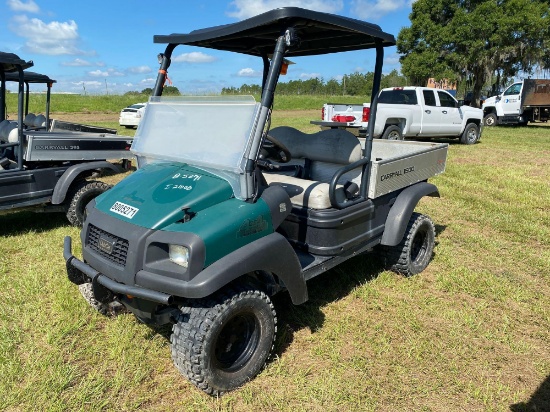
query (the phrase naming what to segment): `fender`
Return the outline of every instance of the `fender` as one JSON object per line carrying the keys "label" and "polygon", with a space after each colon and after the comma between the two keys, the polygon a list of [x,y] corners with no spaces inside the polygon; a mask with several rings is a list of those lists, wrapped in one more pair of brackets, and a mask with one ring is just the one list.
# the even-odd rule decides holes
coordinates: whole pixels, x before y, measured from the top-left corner
{"label": "fender", "polygon": [[420,199],[425,196],[440,197],[439,192],[436,186],[430,183],[424,182],[420,182],[405,189],[399,194],[386,219],[385,228],[384,232],[382,236],[381,244],[388,246],[395,246],[400,243],[403,237],[409,221],[416,206]]}
{"label": "fender", "polygon": [[106,161],[96,161],[84,163],[74,165],[68,168],[60,178],[55,186],[51,203],[54,204],[61,204],[65,199],[69,188],[73,182],[82,172],[100,169],[110,169],[116,173],[120,173],[120,169],[116,166]]}
{"label": "fender", "polygon": [[217,291],[230,282],[237,279],[245,274],[257,271],[266,271],[274,274],[280,278],[289,292],[293,303],[297,305],[305,302],[308,298],[307,288],[300,263],[296,254],[288,242],[281,234],[275,232],[242,247],[218,260],[203,270],[189,281],[183,283],[181,280],[167,277],[160,277],[156,274],[145,271],[139,271],[136,275],[136,285],[150,289],[156,290],[187,298],[203,298]]}

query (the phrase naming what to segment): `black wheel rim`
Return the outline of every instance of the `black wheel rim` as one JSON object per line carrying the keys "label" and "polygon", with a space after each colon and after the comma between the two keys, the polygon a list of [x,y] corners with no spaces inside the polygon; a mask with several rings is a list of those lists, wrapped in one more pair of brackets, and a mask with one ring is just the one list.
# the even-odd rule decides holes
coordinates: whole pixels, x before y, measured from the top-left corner
{"label": "black wheel rim", "polygon": [[227,372],[233,372],[242,368],[252,357],[258,346],[260,334],[259,331],[259,325],[255,316],[251,313],[239,313],[227,321],[217,337],[214,349],[214,356],[215,362],[218,368]]}
{"label": "black wheel rim", "polygon": [[413,264],[420,264],[423,260],[426,255],[428,242],[427,231],[424,229],[418,231],[413,240],[411,247],[411,260]]}

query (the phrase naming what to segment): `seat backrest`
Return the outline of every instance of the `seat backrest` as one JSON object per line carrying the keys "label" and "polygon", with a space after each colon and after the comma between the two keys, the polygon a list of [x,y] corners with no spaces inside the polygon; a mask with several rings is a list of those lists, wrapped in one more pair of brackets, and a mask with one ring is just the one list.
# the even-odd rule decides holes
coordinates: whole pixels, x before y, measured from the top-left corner
{"label": "seat backrest", "polygon": [[7,138],[4,135],[4,129],[10,122],[9,120],[5,119],[0,122],[0,142],[5,143],[3,142],[7,142]]}
{"label": "seat backrest", "polygon": [[16,143],[18,140],[18,131],[17,122],[13,122],[5,120],[0,125],[0,141],[4,143]]}
{"label": "seat backrest", "polygon": [[33,113],[28,113],[25,117],[23,123],[28,127],[33,127],[34,125],[34,121],[36,117],[37,116]]}
{"label": "seat backrest", "polygon": [[33,126],[36,127],[40,128],[41,127],[46,127],[46,118],[44,115],[40,114],[36,116],[33,122]]}
{"label": "seat backrest", "polygon": [[[290,127],[283,126],[272,129],[269,134],[277,139],[287,147],[291,153],[293,161],[300,159],[310,159],[308,178],[321,182],[329,183],[336,172],[343,166],[352,163],[361,159],[363,154],[359,139],[350,132],[342,129],[329,129],[311,134],[306,134]],[[360,184],[361,168],[357,168],[343,175],[339,182],[351,181]]]}
{"label": "seat backrest", "polygon": [[330,129],[311,134],[304,133],[294,128],[285,126],[281,126],[270,130],[269,135],[273,136],[288,148],[293,158],[299,158],[308,159],[315,161],[345,165],[352,163],[362,158],[361,146],[358,139],[351,132],[341,129]]}

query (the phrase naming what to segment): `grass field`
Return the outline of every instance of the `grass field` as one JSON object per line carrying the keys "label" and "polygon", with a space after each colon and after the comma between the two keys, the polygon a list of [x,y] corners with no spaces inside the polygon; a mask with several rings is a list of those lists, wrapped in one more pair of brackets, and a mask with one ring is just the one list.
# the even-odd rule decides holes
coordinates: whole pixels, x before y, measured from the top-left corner
{"label": "grass field", "polygon": [[[186,381],[171,364],[168,329],[155,330],[137,322],[131,314],[106,319],[87,306],[75,286],[67,280],[62,255],[63,237],[69,235],[78,240],[79,230],[68,225],[63,215],[20,212],[0,217],[0,410],[17,411],[40,410],[273,411],[511,411],[550,410],[550,127],[527,126],[522,128],[500,127],[485,130],[481,143],[465,147],[451,140],[446,173],[432,180],[440,188],[441,198],[424,198],[417,209],[431,216],[437,227],[436,247],[432,263],[422,274],[408,279],[384,270],[376,255],[359,256],[309,282],[309,302],[293,307],[286,293],[274,297],[279,319],[279,334],[274,357],[260,375],[240,389],[218,399],[208,397]],[[287,124],[314,132],[308,121],[319,116],[318,106],[307,111],[284,110],[274,114],[273,126]],[[111,117],[98,117],[96,123],[117,125],[117,112]],[[75,241],[76,255],[80,253],[79,241]],[[71,118],[78,122],[80,113]]]}

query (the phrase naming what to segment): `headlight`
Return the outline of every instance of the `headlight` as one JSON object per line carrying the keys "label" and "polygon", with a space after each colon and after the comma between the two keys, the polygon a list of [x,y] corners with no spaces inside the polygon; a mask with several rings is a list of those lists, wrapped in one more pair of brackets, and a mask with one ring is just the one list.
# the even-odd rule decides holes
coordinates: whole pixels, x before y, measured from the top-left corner
{"label": "headlight", "polygon": [[171,261],[185,268],[189,267],[188,266],[189,256],[189,250],[187,247],[179,245],[175,245],[169,244],[169,257]]}

